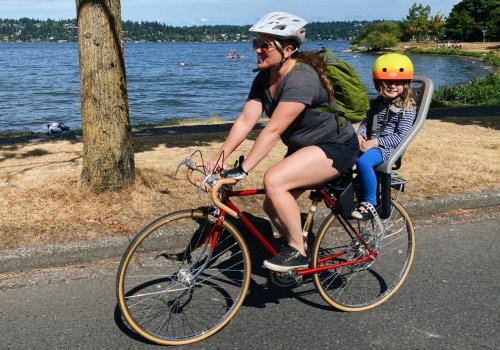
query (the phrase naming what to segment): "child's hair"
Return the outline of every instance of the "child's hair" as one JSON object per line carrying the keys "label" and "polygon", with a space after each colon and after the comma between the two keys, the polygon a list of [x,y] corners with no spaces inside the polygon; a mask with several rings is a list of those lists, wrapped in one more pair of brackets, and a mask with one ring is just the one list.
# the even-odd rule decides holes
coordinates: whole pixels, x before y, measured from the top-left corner
{"label": "child's hair", "polygon": [[[403,87],[403,91],[393,102],[395,106],[403,109],[414,108],[416,104],[413,97],[413,93],[410,80],[404,82]],[[382,95],[382,91],[387,87],[386,80],[374,80],[374,84],[376,89],[378,93]]]}

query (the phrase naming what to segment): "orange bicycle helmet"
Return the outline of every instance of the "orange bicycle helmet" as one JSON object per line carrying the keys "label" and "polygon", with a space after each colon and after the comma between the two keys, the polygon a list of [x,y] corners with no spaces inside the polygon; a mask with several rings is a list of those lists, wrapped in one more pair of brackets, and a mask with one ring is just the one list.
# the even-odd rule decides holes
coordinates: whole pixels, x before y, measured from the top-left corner
{"label": "orange bicycle helmet", "polygon": [[406,55],[394,53],[386,54],[379,57],[375,60],[372,71],[372,78],[375,80],[413,80],[414,70],[413,65],[410,59]]}

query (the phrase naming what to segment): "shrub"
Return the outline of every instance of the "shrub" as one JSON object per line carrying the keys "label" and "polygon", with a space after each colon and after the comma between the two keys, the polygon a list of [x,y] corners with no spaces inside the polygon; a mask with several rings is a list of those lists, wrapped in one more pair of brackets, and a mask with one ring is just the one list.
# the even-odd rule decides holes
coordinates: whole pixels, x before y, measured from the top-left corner
{"label": "shrub", "polygon": [[462,86],[442,86],[435,90],[433,96],[433,107],[444,106],[475,105],[495,105],[500,104],[500,73],[491,72],[484,78],[474,78],[468,85]]}

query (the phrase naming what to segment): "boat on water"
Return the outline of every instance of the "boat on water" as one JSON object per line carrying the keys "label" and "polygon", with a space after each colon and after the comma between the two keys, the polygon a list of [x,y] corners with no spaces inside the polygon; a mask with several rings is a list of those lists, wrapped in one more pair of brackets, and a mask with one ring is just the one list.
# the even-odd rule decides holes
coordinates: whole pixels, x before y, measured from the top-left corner
{"label": "boat on water", "polygon": [[226,55],[226,59],[241,59],[246,58],[248,57],[243,55],[237,54],[237,52],[233,50],[232,50],[230,50]]}

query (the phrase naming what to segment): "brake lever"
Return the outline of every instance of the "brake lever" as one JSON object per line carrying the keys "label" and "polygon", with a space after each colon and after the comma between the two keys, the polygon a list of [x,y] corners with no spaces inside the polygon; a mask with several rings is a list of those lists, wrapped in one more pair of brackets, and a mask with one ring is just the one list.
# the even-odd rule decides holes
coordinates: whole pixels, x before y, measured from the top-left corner
{"label": "brake lever", "polygon": [[197,169],[196,164],[192,161],[190,156],[188,156],[182,160],[178,165],[176,169],[172,175],[173,178],[175,178],[178,172],[179,168],[183,165],[187,165],[187,167],[193,170],[195,170]]}
{"label": "brake lever", "polygon": [[198,190],[197,201],[200,201],[201,199],[201,195],[203,187],[207,184],[212,187],[216,185],[217,184],[217,180],[213,175],[213,173],[209,173],[200,183]]}

